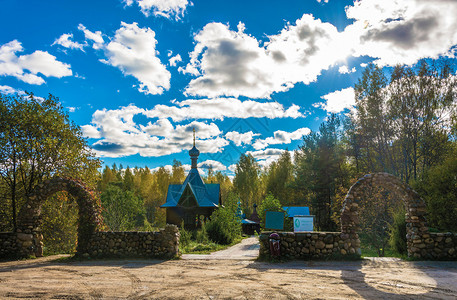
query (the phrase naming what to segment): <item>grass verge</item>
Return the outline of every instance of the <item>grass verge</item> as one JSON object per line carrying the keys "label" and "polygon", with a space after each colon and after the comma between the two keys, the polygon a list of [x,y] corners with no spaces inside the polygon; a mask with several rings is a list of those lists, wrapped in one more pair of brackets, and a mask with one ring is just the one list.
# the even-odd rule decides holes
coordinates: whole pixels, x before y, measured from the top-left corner
{"label": "grass verge", "polygon": [[[369,257],[379,257],[379,255],[376,249],[372,246],[368,244],[362,243],[361,248],[362,255],[361,256],[362,258]],[[405,254],[401,254],[388,247],[384,250],[384,257],[394,257],[403,259],[407,260],[408,258],[409,257]]]}
{"label": "grass verge", "polygon": [[180,252],[183,254],[210,254],[210,253],[226,249],[236,244],[240,243],[243,239],[248,237],[240,237],[236,239],[230,244],[226,245],[224,245],[218,244],[213,242],[201,243],[191,240],[187,245],[183,246],[180,245]]}

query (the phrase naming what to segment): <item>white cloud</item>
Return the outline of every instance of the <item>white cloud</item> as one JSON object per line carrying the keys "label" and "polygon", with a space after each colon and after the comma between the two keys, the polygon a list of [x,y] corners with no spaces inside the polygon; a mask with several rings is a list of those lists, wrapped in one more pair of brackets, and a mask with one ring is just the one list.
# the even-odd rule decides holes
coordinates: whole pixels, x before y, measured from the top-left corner
{"label": "white cloud", "polygon": [[170,66],[176,67],[178,62],[181,62],[182,60],[181,56],[179,55],[181,54],[177,54],[177,55],[170,58],[169,61]]}
{"label": "white cloud", "polygon": [[254,149],[258,150],[263,149],[273,144],[288,144],[292,142],[292,140],[297,140],[301,139],[304,135],[307,135],[312,131],[308,128],[300,128],[292,132],[288,132],[280,130],[274,132],[274,136],[273,137],[269,137],[265,139],[257,139],[254,143],[253,145]]}
{"label": "white cloud", "polygon": [[236,164],[233,164],[229,166],[228,169],[229,171],[234,172],[235,172],[236,168]]}
{"label": "white cloud", "polygon": [[56,57],[46,52],[37,50],[33,53],[29,55],[23,55],[18,57],[18,61],[21,66],[25,69],[29,70],[33,74],[40,73],[47,77],[51,77],[51,76],[60,78],[66,76],[72,75],[69,65],[63,63],[56,60]]}
{"label": "white cloud", "polygon": [[40,85],[46,82],[42,77],[36,75],[39,73],[46,77],[55,77],[59,78],[72,75],[71,66],[55,59],[57,58],[47,52],[38,50],[30,54],[17,56],[16,52],[23,52],[24,50],[20,42],[16,40],[10,42],[5,44],[0,47],[0,76],[12,76],[27,83]]}
{"label": "white cloud", "polygon": [[104,39],[103,39],[101,31],[99,31],[93,32],[87,29],[83,24],[79,24],[78,29],[82,31],[83,31],[84,35],[85,35],[85,39],[90,41],[93,43],[92,47],[97,50],[98,49],[102,48],[104,44]]}
{"label": "white cloud", "polygon": [[356,72],[356,68],[354,66],[350,71],[346,65],[342,66],[340,66],[338,70],[339,73],[344,74],[348,74]]}
{"label": "white cloud", "polygon": [[70,111],[68,112],[74,112],[80,108],[81,107],[68,107],[66,108]]}
{"label": "white cloud", "polygon": [[329,113],[338,113],[343,111],[346,109],[352,109],[355,104],[355,98],[354,89],[351,87],[347,88],[330,93],[321,97],[322,99],[326,100],[325,103],[321,102],[315,104],[321,107]]}
{"label": "white cloud", "polygon": [[[196,121],[182,125],[173,125],[170,120],[181,122],[193,118],[203,119],[244,118],[254,117],[259,118],[265,117],[269,118],[304,117],[298,111],[298,107],[292,106],[286,110],[281,104],[274,102],[263,103],[249,100],[243,102],[237,99],[223,99],[207,100],[187,100],[180,102],[176,102],[172,105],[157,105],[151,109],[142,109],[132,104],[128,106],[113,110],[97,110],[92,116],[92,123],[81,127],[84,135],[90,138],[99,139],[92,146],[102,156],[116,157],[137,154],[144,156],[160,156],[180,152],[184,149],[190,149],[192,144],[192,128],[197,130],[198,148],[205,153],[214,153],[221,152],[224,147],[229,144],[228,138],[238,144],[250,144],[253,137],[258,135],[251,132],[241,133],[231,132],[223,136],[223,133],[216,124]],[[134,120],[135,115],[141,115],[152,120],[145,124],[137,124]],[[293,134],[288,135],[295,139]]]}
{"label": "white cloud", "polygon": [[9,86],[4,85],[0,85],[0,93],[6,94],[7,95],[12,94],[16,94],[16,93],[20,94],[24,94],[24,92],[20,90],[15,89]]}
{"label": "white cloud", "polygon": [[153,123],[150,122],[145,126],[140,125],[140,128],[145,132],[155,136],[166,137],[172,136],[181,140],[187,139],[191,141],[193,136],[192,132],[195,127],[196,133],[196,138],[201,139],[208,139],[215,136],[218,136],[222,133],[219,129],[217,125],[213,123],[207,124],[208,123],[194,121],[190,124],[173,126],[168,119],[160,119]]}
{"label": "white cloud", "polygon": [[[255,38],[248,35],[241,31],[231,31],[228,26],[220,23],[210,23],[205,26],[194,38],[197,43],[191,55],[191,60],[186,68],[186,72],[200,75],[191,81],[186,89],[186,93],[190,95],[199,95],[213,97],[224,95],[237,97],[241,95],[256,98],[260,98],[267,97],[273,90],[272,85],[275,83],[268,80],[272,77],[267,76],[270,61],[263,48],[259,47],[259,43]],[[279,86],[274,89],[285,89]]]}
{"label": "white cloud", "polygon": [[160,119],[153,123],[149,122],[146,126],[142,126],[142,130],[143,130],[150,134],[150,135],[165,136],[171,133],[174,129],[174,127],[168,119]]}
{"label": "white cloud", "polygon": [[[156,172],[161,168],[163,167],[164,168],[169,172],[172,173],[173,167],[172,165],[166,165],[157,167],[151,169],[151,173]],[[191,165],[189,164],[182,164],[182,168],[183,167],[185,172],[187,172],[191,169]]]}
{"label": "white cloud", "polygon": [[101,134],[97,127],[90,125],[82,125],[81,128],[83,136],[90,138],[98,139],[101,138]]}
{"label": "white cloud", "polygon": [[[251,154],[263,168],[267,167],[273,162],[278,160],[283,152],[287,151],[288,150],[273,148],[267,148],[267,149],[256,151],[247,151],[246,154]],[[293,152],[289,151],[292,157],[293,157]]]}
{"label": "white cloud", "polygon": [[244,24],[240,23],[236,31],[230,30],[228,25],[217,23],[209,23],[194,37],[196,44],[194,49],[190,54],[190,63],[179,71],[198,76],[189,83],[186,89],[186,94],[213,97],[224,95],[237,97],[244,96],[255,98],[265,98],[276,92],[286,91],[299,82],[307,84],[316,80],[321,71],[326,69],[348,55],[351,48],[337,31],[336,27],[329,23],[324,23],[310,15],[304,15],[301,19],[297,20],[295,25],[288,25],[277,35],[268,36],[269,40],[262,45],[257,39],[244,32],[245,28]]}
{"label": "white cloud", "polygon": [[102,60],[110,65],[118,68],[126,75],[132,75],[140,82],[138,90],[146,94],[162,94],[164,90],[170,89],[170,73],[157,57],[155,32],[149,28],[139,28],[137,23],[129,24],[121,22],[121,28],[117,30],[114,38],[106,45],[105,52],[107,56],[107,60]]}
{"label": "white cloud", "polygon": [[163,165],[165,166],[161,166],[151,169],[152,174],[153,173],[159,171],[160,168],[163,168],[169,172],[172,173],[172,165]]}
{"label": "white cloud", "polygon": [[226,139],[230,140],[235,143],[236,146],[240,146],[243,144],[251,144],[253,137],[258,136],[261,134],[256,134],[251,131],[243,133],[240,133],[235,131],[231,131],[226,133],[225,136]]}
{"label": "white cloud", "polygon": [[214,171],[223,171],[227,170],[227,167],[218,161],[212,160],[208,160],[198,163],[198,168],[207,169],[209,169],[211,166],[213,170]]}
{"label": "white cloud", "polygon": [[185,0],[123,0],[127,6],[131,6],[134,1],[137,2],[142,12],[145,16],[150,16],[151,12],[156,16],[161,16],[165,17],[169,19],[173,18],[179,20],[183,16],[187,6],[193,4]]}
{"label": "white cloud", "polygon": [[[412,0],[386,0],[381,5],[376,0],[361,0],[346,8],[347,17],[356,21],[339,33],[335,26],[305,14],[293,24],[287,24],[281,32],[275,35],[269,35],[264,43],[245,32],[245,25],[240,22],[236,30],[230,30],[229,25],[218,23],[210,23],[194,36],[195,46],[190,55],[190,62],[184,67],[177,68],[181,72],[196,76],[189,83],[185,91],[189,95],[212,97],[225,96],[244,96],[252,98],[268,98],[272,93],[286,91],[299,82],[306,84],[315,81],[321,72],[351,56],[370,56],[380,65],[412,64],[423,58],[437,58],[441,56],[454,56],[453,52],[457,43],[457,2],[448,0],[436,1]],[[354,67],[350,70],[343,67],[340,72],[354,72]]]}
{"label": "white cloud", "polygon": [[[28,98],[29,97],[26,92],[20,89],[16,89],[9,86],[4,85],[0,85],[0,93],[2,93],[5,95],[17,94],[26,98]],[[41,103],[42,102],[46,99],[45,98],[35,95],[33,95],[34,99]]]}
{"label": "white cloud", "polygon": [[330,1],[328,0],[317,0],[317,2],[321,3],[322,2],[327,3]]}
{"label": "white cloud", "polygon": [[345,34],[355,46],[354,51],[355,56],[367,55],[377,59],[376,63],[380,65],[413,64],[422,58],[437,58],[441,56],[453,56],[452,47],[457,44],[457,2],[453,1],[395,0],[387,0],[380,3],[374,0],[355,1],[354,6],[347,6],[346,11],[347,17],[357,20],[345,29]]}
{"label": "white cloud", "polygon": [[[92,116],[92,124],[81,126],[84,136],[100,140],[94,143],[94,147],[100,155],[113,157],[130,155],[138,153],[143,156],[160,156],[179,152],[192,146],[192,129],[196,128],[199,148],[202,152],[211,153],[220,152],[228,143],[227,138],[237,143],[250,143],[253,137],[258,135],[251,132],[237,135],[233,132],[224,137],[216,124],[195,121],[185,125],[173,125],[169,119],[180,122],[191,119],[206,119],[243,118],[284,118],[288,117],[295,118],[304,116],[298,110],[298,106],[293,105],[287,109],[277,102],[268,102],[264,103],[248,100],[243,102],[237,99],[218,99],[210,100],[205,99],[201,100],[187,100],[180,102],[174,102],[173,106],[157,105],[151,109],[142,109],[132,104],[128,106],[113,110],[97,110]],[[156,120],[145,125],[135,123],[133,119],[137,114]]]}
{"label": "white cloud", "polygon": [[146,125],[138,124],[133,120],[134,116],[140,114],[144,114],[145,110],[132,105],[115,110],[98,110],[92,115],[92,124],[82,126],[83,133],[88,137],[100,139],[91,146],[98,155],[108,157],[118,157],[136,154],[146,157],[167,155],[184,151],[192,147],[193,139],[192,131],[194,127],[197,132],[197,146],[202,153],[215,153],[220,152],[229,142],[220,136],[222,133],[216,124],[194,121],[190,123],[182,125],[172,125],[168,119],[160,119],[154,122],[150,122]]}
{"label": "white cloud", "polygon": [[176,102],[174,106],[162,105],[157,105],[152,109],[145,111],[145,115],[151,118],[170,118],[177,122],[189,119],[217,119],[222,120],[225,118],[265,118],[273,119],[278,118],[297,118],[305,116],[299,111],[300,107],[293,104],[289,108],[285,109],[282,104],[275,102],[261,102],[250,100],[243,101],[232,98],[218,98],[216,99],[202,99],[196,100],[192,99]]}
{"label": "white cloud", "polygon": [[63,34],[57,39],[56,39],[52,45],[60,45],[63,47],[71,49],[78,49],[84,51],[83,48],[88,44],[81,44],[77,42],[70,40],[73,38],[73,34]]}

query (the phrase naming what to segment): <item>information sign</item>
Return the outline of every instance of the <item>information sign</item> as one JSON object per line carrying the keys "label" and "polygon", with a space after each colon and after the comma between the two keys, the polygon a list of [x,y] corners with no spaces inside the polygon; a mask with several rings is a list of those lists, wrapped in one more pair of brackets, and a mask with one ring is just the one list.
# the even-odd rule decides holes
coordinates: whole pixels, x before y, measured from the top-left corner
{"label": "information sign", "polygon": [[313,231],[314,217],[313,215],[309,215],[307,216],[296,216],[292,219],[294,219],[294,232],[304,232]]}

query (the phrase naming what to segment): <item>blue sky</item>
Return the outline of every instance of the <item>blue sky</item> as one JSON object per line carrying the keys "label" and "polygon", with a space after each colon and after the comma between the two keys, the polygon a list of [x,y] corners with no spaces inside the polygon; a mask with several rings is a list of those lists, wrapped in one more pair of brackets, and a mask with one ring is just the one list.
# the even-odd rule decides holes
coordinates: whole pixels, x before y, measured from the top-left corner
{"label": "blue sky", "polygon": [[50,93],[60,98],[71,119],[80,125],[92,148],[105,163],[154,168],[171,165],[174,159],[190,165],[187,152],[192,143],[192,129],[196,128],[201,167],[209,166],[233,176],[233,167],[241,153],[250,153],[264,166],[275,160],[285,150],[293,151],[300,145],[302,136],[317,128],[329,113],[343,113],[354,105],[353,87],[368,62],[372,62],[388,70],[396,64],[414,65],[421,58],[454,58],[457,41],[457,2],[414,0],[403,1],[385,0],[338,1],[334,0],[268,1],[110,0],[98,1],[0,1],[0,91],[7,94],[28,91],[42,97]]}

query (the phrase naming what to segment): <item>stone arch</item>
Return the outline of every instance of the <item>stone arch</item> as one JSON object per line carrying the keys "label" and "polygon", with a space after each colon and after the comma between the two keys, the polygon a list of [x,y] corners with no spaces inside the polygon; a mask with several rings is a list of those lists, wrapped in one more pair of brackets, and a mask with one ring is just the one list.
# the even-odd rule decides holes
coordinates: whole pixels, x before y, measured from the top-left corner
{"label": "stone arch", "polygon": [[420,248],[413,246],[424,239],[429,238],[429,233],[425,217],[426,211],[426,206],[424,200],[410,187],[391,174],[385,173],[368,174],[358,180],[349,190],[345,198],[341,215],[341,232],[358,238],[357,233],[359,230],[359,221],[358,217],[359,197],[363,194],[363,190],[367,187],[373,185],[377,185],[385,188],[394,193],[397,197],[401,198],[405,206],[406,213],[407,239],[408,256],[413,256],[418,258],[422,257]]}
{"label": "stone arch", "polygon": [[94,192],[90,190],[81,182],[68,178],[54,177],[37,186],[34,190],[28,197],[27,201],[18,214],[17,237],[17,243],[20,256],[28,256],[32,255],[39,256],[43,256],[41,226],[42,221],[41,214],[41,209],[42,205],[47,198],[60,191],[66,191],[75,198],[79,209],[78,234],[77,253],[84,253],[88,247],[91,237],[101,225],[101,206],[94,195]]}

